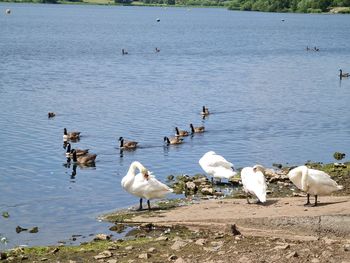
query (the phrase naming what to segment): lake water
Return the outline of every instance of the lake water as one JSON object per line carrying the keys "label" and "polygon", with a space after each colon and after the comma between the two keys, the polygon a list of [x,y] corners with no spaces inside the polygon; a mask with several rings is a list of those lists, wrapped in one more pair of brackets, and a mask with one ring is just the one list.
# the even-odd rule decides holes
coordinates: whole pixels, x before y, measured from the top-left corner
{"label": "lake water", "polygon": [[[108,224],[96,221],[96,217],[103,213],[137,204],[138,200],[122,190],[120,182],[132,161],[139,160],[164,182],[168,174],[193,174],[202,172],[197,160],[207,151],[213,150],[224,156],[238,167],[259,163],[269,167],[274,163],[302,164],[308,160],[332,162],[335,150],[350,153],[350,79],[339,80],[338,69],[350,72],[350,20],[348,15],[318,15],[235,12],[222,9],[205,9],[19,4],[0,3],[0,161],[0,212],[8,211],[10,218],[0,217],[0,234],[8,238],[8,244],[0,244],[0,249],[21,245],[34,245],[55,244],[61,240],[69,242],[72,234],[83,235],[78,241],[92,239],[89,235],[107,231]],[[73,167],[67,167],[62,141],[63,127],[82,132],[82,139],[72,147],[87,148],[98,155],[95,168],[77,168],[75,177],[71,176]],[[189,130],[189,123],[206,125],[207,133],[186,139],[184,144],[178,147],[163,148],[163,137],[173,135],[175,126]],[[140,142],[140,149],[120,155],[117,141],[120,136]],[[28,228],[39,226],[39,234],[15,233],[16,225]],[[205,104],[213,114],[207,120],[202,120],[199,113]],[[320,52],[305,51],[306,46],[319,46]],[[51,120],[46,117],[50,110],[58,115]],[[130,55],[121,56],[122,47],[128,51]],[[11,8],[12,14],[5,15],[5,8]],[[160,53],[153,52],[158,46]]]}

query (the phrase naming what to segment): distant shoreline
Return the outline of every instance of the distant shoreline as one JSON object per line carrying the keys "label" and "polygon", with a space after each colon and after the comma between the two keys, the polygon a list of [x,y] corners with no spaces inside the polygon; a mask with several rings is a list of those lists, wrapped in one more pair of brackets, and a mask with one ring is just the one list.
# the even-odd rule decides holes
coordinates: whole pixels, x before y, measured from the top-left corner
{"label": "distant shoreline", "polygon": [[189,5],[177,4],[173,5],[163,4],[156,4],[148,3],[148,4],[138,1],[134,1],[129,4],[124,4],[116,3],[112,0],[93,0],[71,1],[62,1],[58,0],[57,3],[45,2],[44,3],[39,0],[19,0],[21,1],[12,0],[8,1],[4,0],[0,0],[1,3],[22,3],[45,4],[57,4],[80,5],[92,5],[115,6],[122,6],[145,7],[151,7],[174,8],[224,8],[233,11],[263,12],[266,13],[285,13],[308,14],[315,14],[313,13],[322,14],[350,14],[350,7],[335,7],[326,12],[310,11],[311,12],[287,11],[272,11],[250,10],[244,10],[237,8],[232,7],[226,2],[225,4],[211,5],[212,4],[206,5]]}

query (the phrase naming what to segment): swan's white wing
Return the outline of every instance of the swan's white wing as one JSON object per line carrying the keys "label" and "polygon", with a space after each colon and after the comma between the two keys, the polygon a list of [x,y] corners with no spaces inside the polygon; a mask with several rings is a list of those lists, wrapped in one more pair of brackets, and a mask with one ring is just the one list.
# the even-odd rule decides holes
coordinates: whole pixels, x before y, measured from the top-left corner
{"label": "swan's white wing", "polygon": [[250,193],[256,196],[261,202],[265,202],[266,200],[266,191],[267,187],[264,175],[261,171],[254,172],[253,168],[251,167],[246,167],[242,169],[241,174],[241,178],[243,186],[245,191]]}
{"label": "swan's white wing", "polygon": [[144,189],[144,195],[147,199],[160,198],[164,197],[167,194],[173,191],[173,190],[166,185],[156,179],[157,178],[152,177],[148,179]]}
{"label": "swan's white wing", "polygon": [[207,152],[199,161],[199,163],[205,172],[207,172],[218,167],[223,167],[227,169],[231,169],[234,167],[232,163],[229,162],[223,157],[214,153],[215,152]]}
{"label": "swan's white wing", "polygon": [[309,184],[321,186],[325,186],[337,188],[338,186],[338,184],[326,173],[322,171],[313,169],[309,169],[308,174],[310,178],[310,180]]}
{"label": "swan's white wing", "polygon": [[229,179],[237,175],[237,172],[233,171],[232,168],[228,168],[228,169],[224,167],[218,167],[214,168],[213,166],[212,170],[212,174],[214,178],[219,178],[224,179],[222,178]]}

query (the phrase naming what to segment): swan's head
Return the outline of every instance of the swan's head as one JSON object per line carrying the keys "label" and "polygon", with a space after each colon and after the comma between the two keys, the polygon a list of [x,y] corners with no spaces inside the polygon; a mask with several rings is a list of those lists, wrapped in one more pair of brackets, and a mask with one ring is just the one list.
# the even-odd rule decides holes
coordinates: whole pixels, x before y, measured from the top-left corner
{"label": "swan's head", "polygon": [[265,172],[265,168],[261,165],[256,165],[254,166],[253,167],[253,171],[255,172],[259,171],[263,173]]}
{"label": "swan's head", "polygon": [[146,180],[150,179],[149,178],[149,172],[146,168],[142,168],[141,171],[141,173]]}
{"label": "swan's head", "polygon": [[213,155],[217,154],[213,151],[210,151],[205,154],[207,155]]}

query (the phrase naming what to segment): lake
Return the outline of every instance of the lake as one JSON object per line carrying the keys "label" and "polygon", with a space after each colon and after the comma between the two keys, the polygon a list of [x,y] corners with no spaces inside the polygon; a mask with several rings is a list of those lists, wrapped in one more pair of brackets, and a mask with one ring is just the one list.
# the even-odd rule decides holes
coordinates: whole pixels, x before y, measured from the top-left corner
{"label": "lake", "polygon": [[[350,72],[350,20],[348,15],[300,14],[241,12],[216,9],[129,7],[78,5],[53,5],[0,3],[0,142],[0,213],[8,211],[10,218],[0,217],[0,235],[9,239],[7,244],[0,243],[0,249],[9,248],[19,245],[36,245],[57,244],[58,240],[73,243],[72,235],[80,235],[76,242],[89,240],[97,233],[107,233],[109,225],[96,219],[100,214],[137,204],[139,200],[122,190],[120,182],[132,161],[139,160],[162,181],[169,175],[202,173],[198,161],[205,152],[213,150],[235,164],[238,168],[259,163],[269,167],[274,163],[302,164],[309,160],[332,163],[335,150],[350,154],[350,79],[338,80],[339,69]],[[80,130],[82,138],[72,147],[87,148],[98,155],[95,167],[87,168],[68,166],[62,144],[63,130],[65,126],[69,130]],[[208,132],[186,139],[183,145],[176,147],[163,147],[163,137],[173,135],[175,126],[189,130],[190,122],[196,126],[204,124]],[[120,155],[118,140],[119,136],[139,142],[140,149]],[[40,227],[37,234],[14,232],[17,225],[27,228]],[[199,114],[204,104],[213,113],[204,121]],[[58,114],[52,119],[46,118],[49,110]],[[307,46],[320,48],[319,52],[305,50]],[[7,7],[12,9],[11,15],[4,14]],[[128,55],[121,55],[121,49],[127,50]]]}

